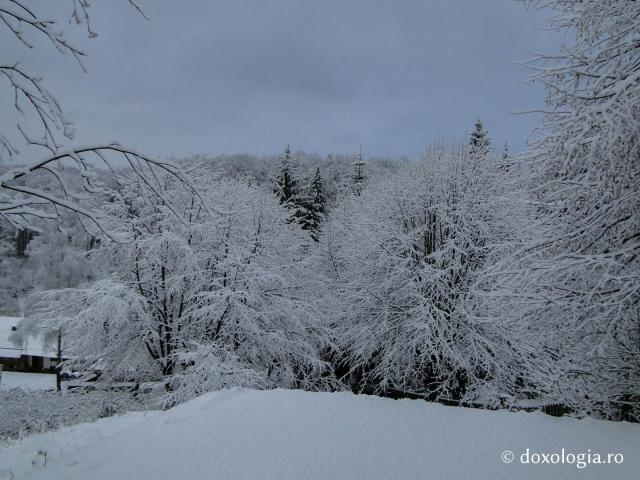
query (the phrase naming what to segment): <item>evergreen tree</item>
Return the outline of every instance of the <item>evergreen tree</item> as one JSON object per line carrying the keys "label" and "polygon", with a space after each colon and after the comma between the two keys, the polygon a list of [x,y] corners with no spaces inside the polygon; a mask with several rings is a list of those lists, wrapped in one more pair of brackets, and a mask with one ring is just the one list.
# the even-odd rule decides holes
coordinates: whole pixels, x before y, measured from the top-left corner
{"label": "evergreen tree", "polygon": [[502,154],[501,156],[502,160],[507,160],[509,159],[511,155],[510,154],[508,142],[505,142],[503,148]]}
{"label": "evergreen tree", "polygon": [[311,218],[313,215],[313,210],[308,193],[300,188],[301,180],[298,175],[296,165],[291,156],[291,151],[288,144],[280,160],[280,170],[274,181],[274,192],[282,205],[290,211],[289,222],[297,222],[303,229],[308,230],[312,228]]}
{"label": "evergreen tree", "polygon": [[324,189],[323,181],[318,167],[313,178],[311,183],[308,188],[307,193],[301,200],[299,207],[296,213],[298,221],[302,228],[309,231],[314,241],[319,241],[320,226],[326,213],[326,195]]}
{"label": "evergreen tree", "polygon": [[280,170],[274,182],[274,192],[277,196],[281,204],[290,206],[295,203],[299,193],[299,181],[296,174],[294,162],[292,161],[290,148],[288,144],[283,154],[280,158]]}
{"label": "evergreen tree", "polygon": [[503,148],[499,161],[498,169],[504,172],[509,173],[512,169],[514,165],[512,157],[509,150],[509,146],[507,142],[505,142]]}
{"label": "evergreen tree", "polygon": [[314,208],[320,215],[325,215],[326,211],[326,196],[324,188],[324,184],[321,176],[319,167],[318,167],[314,176],[313,180],[311,184],[311,190]]}
{"label": "evergreen tree", "polygon": [[366,179],[365,171],[366,163],[364,160],[363,155],[361,149],[360,149],[357,160],[353,164],[354,169],[352,175],[352,190],[355,196],[360,196],[364,187]]}
{"label": "evergreen tree", "polygon": [[480,158],[488,155],[491,150],[491,142],[488,136],[488,133],[484,127],[480,118],[478,117],[474,126],[474,130],[471,134],[470,141],[471,155],[477,158]]}

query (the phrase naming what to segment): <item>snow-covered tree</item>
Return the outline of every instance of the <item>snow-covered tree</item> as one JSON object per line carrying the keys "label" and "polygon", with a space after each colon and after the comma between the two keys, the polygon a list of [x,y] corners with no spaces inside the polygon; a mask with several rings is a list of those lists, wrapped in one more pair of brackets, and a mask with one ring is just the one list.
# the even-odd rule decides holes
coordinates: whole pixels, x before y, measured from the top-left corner
{"label": "snow-covered tree", "polygon": [[364,188],[366,180],[366,175],[365,170],[367,163],[364,158],[361,148],[358,154],[358,158],[353,162],[353,169],[351,177],[351,189],[354,195],[360,196]]}
{"label": "snow-covered tree", "polygon": [[335,306],[331,321],[341,350],[336,355],[338,368],[356,391],[383,392],[394,389],[423,394],[432,399],[462,399],[479,383],[499,376],[502,385],[515,389],[517,359],[510,343],[507,325],[493,322],[478,306],[475,285],[483,268],[500,255],[496,245],[505,227],[496,216],[494,198],[496,177],[492,175],[489,159],[472,155],[470,146],[462,145],[450,151],[437,147],[419,164],[364,190],[360,196],[348,196],[335,208],[323,238],[330,272],[334,279]]}
{"label": "snow-covered tree", "polygon": [[279,170],[274,180],[274,192],[282,205],[293,205],[299,196],[300,190],[300,180],[297,175],[295,163],[291,155],[290,147],[288,144],[280,158]]}
{"label": "snow-covered tree", "polygon": [[540,391],[583,412],[596,412],[612,418],[638,416],[640,400],[640,317],[637,312],[640,301],[640,54],[638,31],[639,2],[589,0],[581,1],[548,0],[535,3],[552,11],[552,26],[567,33],[571,43],[556,54],[537,57],[530,63],[536,72],[534,78],[547,87],[547,102],[539,136],[533,142],[526,166],[528,184],[533,204],[531,214],[537,232],[523,249],[520,259],[521,273],[516,280],[523,317],[539,340],[539,352],[547,361],[538,378]]}
{"label": "snow-covered tree", "polygon": [[301,226],[303,230],[307,230],[311,233],[311,237],[318,242],[322,222],[326,214],[326,196],[323,182],[319,167],[318,167],[301,203],[301,208],[299,212],[298,222]]}
{"label": "snow-covered tree", "polygon": [[296,225],[288,222],[288,213],[270,193],[239,180],[208,181],[200,174],[201,180],[210,186],[207,200],[227,208],[228,215],[209,215],[198,198],[188,193],[171,177],[165,177],[168,198],[183,208],[173,213],[139,181],[131,181],[107,210],[114,225],[119,225],[132,240],[124,245],[106,239],[92,257],[113,270],[112,278],[97,282],[85,288],[53,291],[43,295],[40,310],[31,317],[55,328],[63,328],[77,366],[92,364],[100,367],[103,381],[129,379],[162,381],[172,393],[173,402],[210,389],[233,385],[250,385],[258,387],[322,388],[331,378],[326,364],[320,360],[319,353],[326,338],[320,325],[319,312],[311,293],[319,288],[305,251],[311,239]]}
{"label": "snow-covered tree", "polygon": [[508,142],[505,142],[503,146],[502,152],[501,155],[501,159],[503,162],[507,162],[511,157],[510,150]]}
{"label": "snow-covered tree", "polygon": [[474,129],[470,136],[470,146],[471,148],[470,153],[472,157],[486,157],[491,151],[491,142],[487,132],[480,118],[478,117],[474,125]]}

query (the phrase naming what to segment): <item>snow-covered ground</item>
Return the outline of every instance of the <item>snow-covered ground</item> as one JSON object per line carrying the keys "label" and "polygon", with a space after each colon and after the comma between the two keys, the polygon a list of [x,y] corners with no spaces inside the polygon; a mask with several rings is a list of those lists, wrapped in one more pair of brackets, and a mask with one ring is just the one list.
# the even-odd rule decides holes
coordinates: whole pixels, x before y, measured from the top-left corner
{"label": "snow-covered ground", "polygon": [[[640,425],[553,417],[537,413],[516,413],[455,408],[408,400],[397,401],[347,393],[315,393],[281,390],[268,391],[230,390],[205,395],[168,411],[129,414],[27,438],[0,451],[0,479],[98,480],[293,479],[480,479],[637,479],[640,468]],[[528,449],[530,462],[545,460],[533,454],[561,455],[564,448],[566,461],[576,454],[584,454],[584,462],[598,454],[605,459],[609,453],[623,455],[622,464],[590,464],[578,469],[575,458],[572,464],[521,464]],[[505,463],[502,458],[511,459],[508,450],[516,456],[512,463]]]}
{"label": "snow-covered ground", "polygon": [[56,390],[56,374],[50,374],[28,373],[3,371],[1,374],[0,385],[0,390],[9,390],[15,388],[20,388],[26,391],[45,390]]}

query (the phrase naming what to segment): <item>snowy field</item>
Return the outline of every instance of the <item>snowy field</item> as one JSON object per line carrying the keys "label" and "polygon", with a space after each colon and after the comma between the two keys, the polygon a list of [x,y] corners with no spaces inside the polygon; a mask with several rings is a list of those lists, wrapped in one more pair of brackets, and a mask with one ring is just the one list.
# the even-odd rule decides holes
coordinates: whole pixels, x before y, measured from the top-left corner
{"label": "snowy field", "polygon": [[[397,401],[347,393],[312,393],[282,390],[267,391],[229,390],[205,395],[165,412],[133,413],[30,437],[0,451],[0,479],[92,480],[293,479],[297,480],[332,479],[535,479],[637,479],[640,468],[640,425],[553,417],[537,413],[515,413],[454,408],[408,400]],[[576,464],[532,464],[535,460],[544,461],[542,455],[561,454],[563,448],[568,461],[573,453],[607,458],[608,453],[620,453],[624,459],[620,464],[588,464],[579,469]],[[507,449],[515,454],[513,463],[505,463],[501,458]],[[521,459],[528,449],[530,464],[522,464]]]}
{"label": "snowy field", "polygon": [[56,374],[50,374],[27,373],[19,372],[13,372],[3,371],[1,375],[0,384],[0,390],[10,390],[14,388],[19,388],[26,391],[47,390],[56,390]]}

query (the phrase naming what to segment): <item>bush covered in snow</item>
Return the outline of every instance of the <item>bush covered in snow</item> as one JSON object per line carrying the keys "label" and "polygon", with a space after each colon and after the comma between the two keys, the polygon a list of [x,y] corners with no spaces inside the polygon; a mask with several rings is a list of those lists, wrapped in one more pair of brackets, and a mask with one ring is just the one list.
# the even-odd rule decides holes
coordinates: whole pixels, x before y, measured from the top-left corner
{"label": "bush covered in snow", "polygon": [[100,418],[108,417],[129,411],[143,409],[143,405],[129,394],[120,392],[102,391],[63,394],[56,392],[46,391],[27,392],[19,389],[0,392],[0,442],[13,438],[18,438],[26,435],[48,431],[80,423],[94,421]]}

